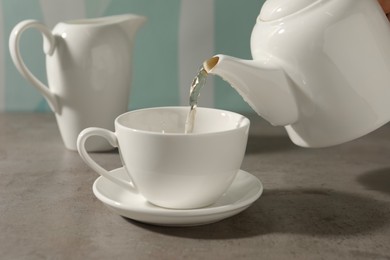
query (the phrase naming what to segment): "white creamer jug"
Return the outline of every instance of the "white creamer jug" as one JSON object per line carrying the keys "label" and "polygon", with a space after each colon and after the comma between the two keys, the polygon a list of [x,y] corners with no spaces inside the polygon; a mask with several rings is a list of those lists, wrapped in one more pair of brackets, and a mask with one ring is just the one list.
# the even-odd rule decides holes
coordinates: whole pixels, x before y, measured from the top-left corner
{"label": "white creamer jug", "polygon": [[[58,23],[51,32],[44,24],[34,20],[23,21],[16,25],[10,34],[9,45],[11,57],[18,70],[35,88],[41,92],[55,113],[60,132],[65,146],[71,150],[77,150],[76,141],[79,133],[86,127],[97,126],[114,130],[113,120],[119,115],[127,111],[131,77],[132,51],[135,39],[135,35],[140,26],[145,22],[146,17],[130,14],[116,16],[76,20]],[[46,56],[46,66],[48,87],[32,74],[23,62],[19,49],[20,36],[27,28],[34,28],[41,32],[44,40],[44,52]],[[96,139],[88,143],[88,150],[97,151],[112,149],[108,143]]]}

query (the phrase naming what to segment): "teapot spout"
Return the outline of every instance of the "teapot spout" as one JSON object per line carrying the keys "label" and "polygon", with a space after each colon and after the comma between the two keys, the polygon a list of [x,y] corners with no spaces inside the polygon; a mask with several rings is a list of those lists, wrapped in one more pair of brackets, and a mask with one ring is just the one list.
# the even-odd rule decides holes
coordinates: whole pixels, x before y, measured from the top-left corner
{"label": "teapot spout", "polygon": [[292,124],[298,120],[298,108],[293,90],[294,86],[292,81],[278,64],[267,59],[261,60],[243,60],[229,56],[223,55],[217,55],[205,61],[203,66],[208,73],[220,76],[230,84],[243,98],[251,107],[254,111],[275,126],[284,126]]}

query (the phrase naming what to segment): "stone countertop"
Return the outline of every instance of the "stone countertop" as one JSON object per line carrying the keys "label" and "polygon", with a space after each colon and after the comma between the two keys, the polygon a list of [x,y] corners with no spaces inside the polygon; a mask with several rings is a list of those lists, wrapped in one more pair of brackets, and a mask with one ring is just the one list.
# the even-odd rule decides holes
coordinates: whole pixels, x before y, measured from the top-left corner
{"label": "stone countertop", "polygon": [[[291,143],[283,128],[271,126],[257,117],[252,117],[252,124],[247,150],[242,169],[258,177],[263,183],[265,190],[262,196],[249,208],[240,214],[213,224],[194,227],[162,227],[144,224],[120,217],[107,209],[93,194],[91,187],[98,175],[84,163],[76,152],[66,150],[62,143],[55,121],[54,115],[33,113],[2,113],[0,120],[0,259],[7,259],[327,259],[390,259],[390,124],[358,140],[330,148],[314,149],[300,148]],[[119,155],[115,152],[96,153],[92,156],[110,170],[120,166]]]}

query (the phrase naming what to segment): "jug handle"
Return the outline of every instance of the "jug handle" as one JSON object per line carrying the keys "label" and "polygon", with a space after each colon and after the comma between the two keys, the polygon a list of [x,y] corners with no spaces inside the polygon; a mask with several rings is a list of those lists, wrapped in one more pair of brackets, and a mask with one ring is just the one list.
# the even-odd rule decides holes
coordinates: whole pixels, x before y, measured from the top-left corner
{"label": "jug handle", "polygon": [[47,101],[52,110],[56,113],[59,113],[59,106],[58,101],[55,95],[50,91],[49,87],[44,84],[34,76],[25,64],[21,56],[19,45],[21,35],[26,29],[33,28],[37,30],[42,33],[43,39],[43,50],[45,54],[50,56],[53,55],[56,45],[56,40],[54,36],[48,28],[43,24],[35,20],[26,20],[17,24],[13,29],[10,35],[9,42],[9,48],[12,59],[17,69],[23,77],[35,87],[44,97]]}

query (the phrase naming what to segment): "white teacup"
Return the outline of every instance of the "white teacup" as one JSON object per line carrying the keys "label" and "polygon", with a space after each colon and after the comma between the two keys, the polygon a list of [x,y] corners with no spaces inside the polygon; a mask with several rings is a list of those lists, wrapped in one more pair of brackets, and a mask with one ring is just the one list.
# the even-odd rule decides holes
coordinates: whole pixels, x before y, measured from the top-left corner
{"label": "white teacup", "polygon": [[[128,189],[141,194],[150,202],[158,206],[169,208],[184,209],[204,207],[216,202],[230,186],[240,168],[245,152],[250,122],[246,117],[233,112],[207,108],[197,108],[194,130],[189,134],[184,133],[186,119],[189,107],[159,107],[132,111],[121,115],[115,119],[115,133],[105,129],[92,127],[81,131],[77,141],[77,148],[84,161],[94,170],[106,178]],[[115,177],[95,162],[86,151],[85,142],[91,136],[101,136],[107,139],[113,147],[118,147],[125,167],[132,181],[131,183]]]}

